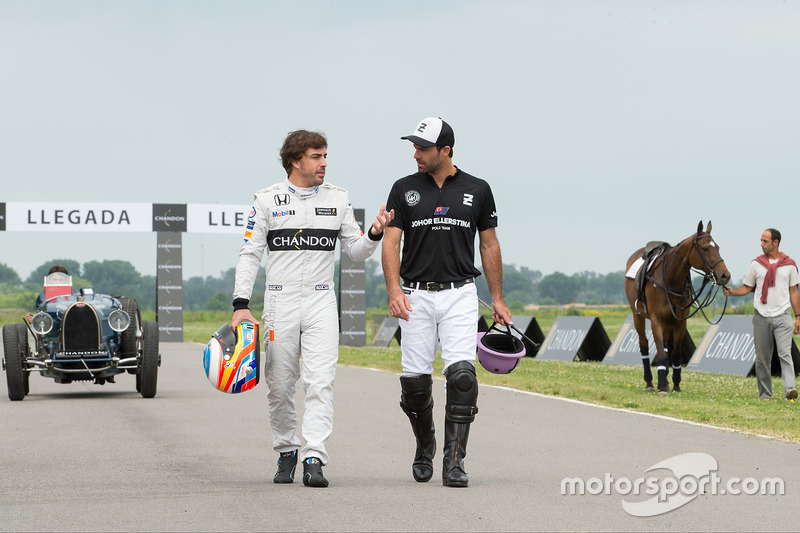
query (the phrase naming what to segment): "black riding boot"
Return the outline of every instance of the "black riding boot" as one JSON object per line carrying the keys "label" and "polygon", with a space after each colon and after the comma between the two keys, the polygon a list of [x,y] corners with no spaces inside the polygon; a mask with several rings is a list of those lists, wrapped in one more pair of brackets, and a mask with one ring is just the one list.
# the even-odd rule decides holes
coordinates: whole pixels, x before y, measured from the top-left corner
{"label": "black riding boot", "polygon": [[445,425],[445,440],[443,464],[443,485],[451,487],[467,487],[469,479],[464,469],[464,460],[468,440],[470,425],[469,423],[457,423],[446,420]]}
{"label": "black riding boot", "polygon": [[473,364],[464,360],[449,366],[445,373],[447,380],[447,400],[445,422],[445,439],[442,476],[443,480],[443,485],[451,487],[467,487],[469,481],[464,468],[464,458],[466,454],[470,425],[473,421],[478,409],[476,405],[478,392],[478,385]]}
{"label": "black riding boot", "polygon": [[401,399],[400,406],[409,418],[417,444],[412,469],[412,475],[417,482],[426,482],[430,480],[433,474],[433,459],[436,447],[435,432],[433,417],[432,378],[428,375],[414,377],[401,377]]}

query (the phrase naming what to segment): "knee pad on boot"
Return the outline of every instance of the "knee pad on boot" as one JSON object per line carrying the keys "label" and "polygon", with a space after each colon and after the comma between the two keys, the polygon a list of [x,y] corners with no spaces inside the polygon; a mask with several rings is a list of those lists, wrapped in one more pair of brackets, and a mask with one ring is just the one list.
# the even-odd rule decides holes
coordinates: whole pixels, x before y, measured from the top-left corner
{"label": "knee pad on boot", "polygon": [[432,377],[429,375],[420,375],[422,376],[410,377],[400,376],[401,388],[401,394],[400,405],[404,412],[410,416],[413,414],[418,414],[432,409],[433,405],[432,388]]}
{"label": "knee pad on boot", "polygon": [[460,361],[449,366],[446,370],[445,375],[447,380],[446,385],[446,395],[447,399],[446,412],[446,420],[461,423],[471,423],[478,411],[477,405],[478,384],[473,364],[467,361]]}

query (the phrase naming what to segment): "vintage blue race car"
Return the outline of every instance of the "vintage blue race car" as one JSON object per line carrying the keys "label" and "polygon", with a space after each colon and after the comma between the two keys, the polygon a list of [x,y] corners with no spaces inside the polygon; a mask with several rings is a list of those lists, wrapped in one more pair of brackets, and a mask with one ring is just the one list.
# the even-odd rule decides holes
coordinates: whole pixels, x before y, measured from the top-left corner
{"label": "vintage blue race car", "polygon": [[158,368],[160,364],[158,325],[153,321],[143,322],[137,301],[133,298],[121,299],[117,297],[95,293],[90,287],[73,292],[70,277],[59,273],[52,273],[45,278],[45,289],[36,302],[37,313],[24,317],[24,322],[4,326],[2,330],[4,352],[3,367],[6,372],[8,395],[12,401],[22,400],[29,393],[29,376],[33,371],[62,384],[80,380],[91,380],[98,384],[113,383],[117,374],[128,373],[136,375],[136,389],[145,399],[156,396]]}

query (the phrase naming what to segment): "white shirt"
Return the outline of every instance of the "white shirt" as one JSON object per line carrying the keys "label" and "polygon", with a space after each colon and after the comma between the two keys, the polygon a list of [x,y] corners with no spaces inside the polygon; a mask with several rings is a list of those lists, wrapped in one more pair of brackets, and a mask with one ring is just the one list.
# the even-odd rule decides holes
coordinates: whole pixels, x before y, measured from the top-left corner
{"label": "white shirt", "polygon": [[[775,286],[768,288],[766,305],[760,301],[764,279],[767,273],[767,268],[753,260],[742,284],[755,287],[754,296],[754,309],[764,317],[774,317],[783,314],[791,305],[788,287],[799,285],[800,281],[797,269],[791,265],[785,265],[777,269]],[[770,260],[771,264],[777,263],[778,259]]]}

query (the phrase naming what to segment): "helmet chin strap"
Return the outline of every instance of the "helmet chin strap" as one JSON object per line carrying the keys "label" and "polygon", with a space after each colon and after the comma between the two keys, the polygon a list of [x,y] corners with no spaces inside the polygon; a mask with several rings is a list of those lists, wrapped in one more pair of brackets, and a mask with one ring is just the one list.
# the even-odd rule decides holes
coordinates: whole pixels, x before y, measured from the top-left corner
{"label": "helmet chin strap", "polygon": [[[540,344],[535,342],[529,338],[521,331],[512,324],[506,324],[512,329],[519,334],[533,346],[537,349],[540,347]],[[494,313],[494,309],[488,304],[478,297],[478,301],[485,306]]]}

